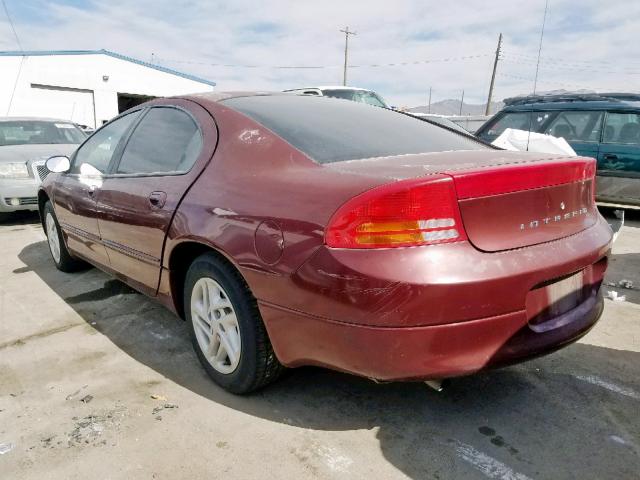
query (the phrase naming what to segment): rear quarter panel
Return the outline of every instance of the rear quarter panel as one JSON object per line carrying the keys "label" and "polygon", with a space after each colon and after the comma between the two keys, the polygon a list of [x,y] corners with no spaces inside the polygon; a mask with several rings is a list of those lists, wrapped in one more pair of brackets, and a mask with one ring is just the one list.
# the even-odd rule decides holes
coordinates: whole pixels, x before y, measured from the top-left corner
{"label": "rear quarter panel", "polygon": [[[209,245],[222,253],[240,270],[257,298],[263,298],[276,284],[281,283],[323,244],[324,229],[331,216],[340,205],[356,194],[384,182],[382,179],[331,170],[316,163],[261,125],[219,103],[202,102],[215,118],[219,132],[219,143],[213,158],[181,202],[169,230],[162,264],[167,268],[172,251],[181,243],[188,241]],[[275,233],[271,247],[282,249],[279,259],[256,252],[256,230],[266,222],[270,226],[265,232]]]}

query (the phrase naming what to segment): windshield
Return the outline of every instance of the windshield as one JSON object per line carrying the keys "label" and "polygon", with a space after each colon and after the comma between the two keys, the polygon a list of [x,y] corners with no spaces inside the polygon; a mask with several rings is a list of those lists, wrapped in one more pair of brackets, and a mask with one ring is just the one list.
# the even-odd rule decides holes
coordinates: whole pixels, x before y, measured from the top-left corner
{"label": "windshield", "polygon": [[382,98],[372,91],[362,90],[336,89],[323,89],[322,91],[324,96],[349,100],[364,103],[375,106],[386,108],[388,107]]}
{"label": "windshield", "polygon": [[414,117],[387,109],[370,107],[354,102],[346,102],[323,97],[282,95],[278,96],[256,96],[231,98],[221,102],[262,124],[317,162],[322,163],[377,157],[458,150],[481,150],[490,148],[472,137],[442,128]]}
{"label": "windshield", "polygon": [[13,121],[6,121],[0,122],[0,146],[19,145],[46,144],[80,144],[86,137],[85,133],[83,132],[72,123],[36,120],[17,120]]}

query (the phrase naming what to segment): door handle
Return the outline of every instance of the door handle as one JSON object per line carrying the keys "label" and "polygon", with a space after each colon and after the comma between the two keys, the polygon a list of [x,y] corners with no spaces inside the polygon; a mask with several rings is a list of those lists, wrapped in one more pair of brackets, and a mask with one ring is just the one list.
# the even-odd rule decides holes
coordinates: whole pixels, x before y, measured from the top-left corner
{"label": "door handle", "polygon": [[617,160],[618,158],[618,156],[614,154],[604,154],[603,157],[603,159],[608,160]]}
{"label": "door handle", "polygon": [[149,195],[148,200],[150,205],[152,209],[160,209],[164,207],[166,201],[167,193],[160,191],[154,191]]}
{"label": "door handle", "polygon": [[96,191],[96,189],[95,185],[90,185],[87,189],[86,191],[89,196],[92,197],[93,197]]}

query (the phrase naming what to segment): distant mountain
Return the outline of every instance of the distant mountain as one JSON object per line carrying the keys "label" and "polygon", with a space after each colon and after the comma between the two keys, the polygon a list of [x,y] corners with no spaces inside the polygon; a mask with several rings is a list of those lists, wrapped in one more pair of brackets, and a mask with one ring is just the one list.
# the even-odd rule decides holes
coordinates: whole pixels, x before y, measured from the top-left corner
{"label": "distant mountain", "polygon": [[[430,111],[427,105],[410,108],[408,110],[409,112],[424,113],[429,113],[443,115],[460,115],[460,100],[452,99],[447,99],[430,104],[431,106]],[[485,113],[486,104],[474,104],[462,103],[462,115],[484,115]],[[492,102],[490,113],[493,114],[503,108],[504,104],[501,102]]]}
{"label": "distant mountain", "polygon": [[[442,115],[460,115],[460,99],[445,99],[431,104],[430,113]],[[484,115],[486,104],[471,104],[463,103],[462,108],[462,115]],[[597,93],[593,90],[587,90],[583,89],[568,91],[570,90],[558,89],[560,90],[539,91],[535,95],[543,96],[548,95],[571,94],[582,94]],[[504,107],[504,103],[500,101],[498,102],[492,102],[490,113],[493,115]],[[409,112],[428,113],[430,109],[426,106],[419,106],[407,109]],[[512,98],[523,97],[532,94],[520,94]]]}

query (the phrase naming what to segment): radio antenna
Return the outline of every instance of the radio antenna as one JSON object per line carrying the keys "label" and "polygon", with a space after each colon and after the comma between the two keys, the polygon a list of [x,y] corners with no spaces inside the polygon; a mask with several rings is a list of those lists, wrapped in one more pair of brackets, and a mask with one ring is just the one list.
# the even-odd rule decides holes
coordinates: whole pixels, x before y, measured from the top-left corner
{"label": "radio antenna", "polygon": [[[535,95],[537,90],[537,85],[539,70],[540,60],[542,47],[547,14],[548,8],[549,0],[545,0],[545,6],[542,25],[541,30],[537,60],[533,88],[533,95]],[[533,109],[530,113],[528,134],[527,139],[527,145],[526,150],[529,151],[529,144],[532,125]]]}

